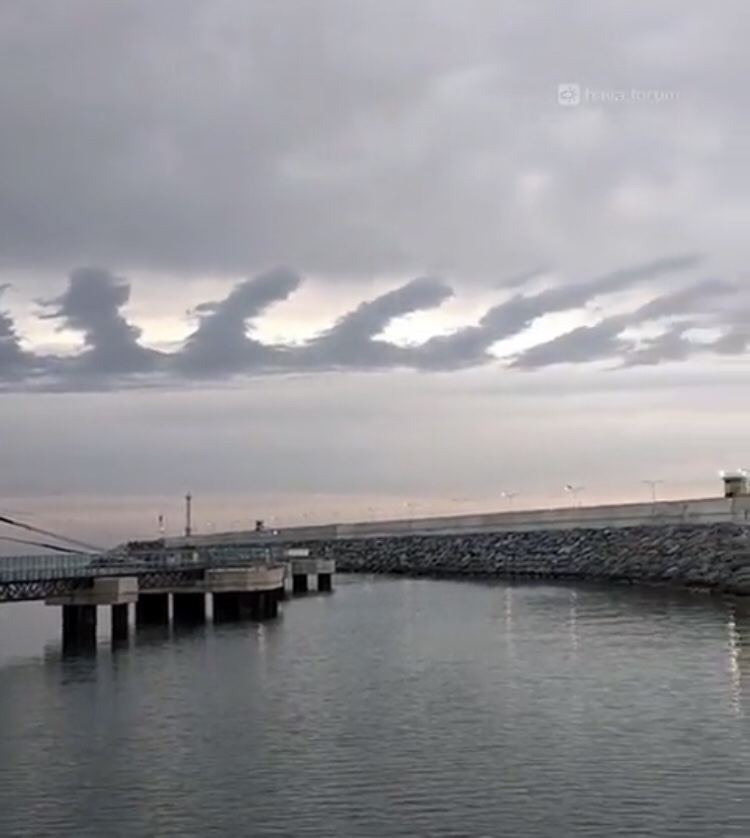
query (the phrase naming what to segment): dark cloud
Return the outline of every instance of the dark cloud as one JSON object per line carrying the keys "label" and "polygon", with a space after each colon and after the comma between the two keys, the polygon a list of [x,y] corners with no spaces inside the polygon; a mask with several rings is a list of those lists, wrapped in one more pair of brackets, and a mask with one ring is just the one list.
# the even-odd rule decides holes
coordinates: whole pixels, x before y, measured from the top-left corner
{"label": "dark cloud", "polygon": [[[635,340],[622,336],[626,330],[674,316],[693,316],[705,306],[711,306],[719,297],[737,292],[737,285],[721,280],[705,280],[689,287],[655,298],[633,311],[608,317],[596,324],[578,327],[547,342],[531,347],[511,360],[508,366],[521,369],[535,369],[545,366],[567,363],[578,364],[631,355]],[[660,347],[662,352],[675,351],[674,335],[669,340],[659,344],[650,344],[649,352],[642,354],[640,358],[657,357],[653,354]],[[698,324],[692,318],[683,331]],[[663,360],[674,360],[665,356]]]}
{"label": "dark cloud", "polygon": [[[29,370],[31,358],[22,349],[20,338],[13,319],[7,311],[0,310],[0,381],[14,379],[23,372]],[[6,284],[0,286],[0,298],[10,286]]]}
{"label": "dark cloud", "polygon": [[57,298],[39,301],[42,308],[40,318],[58,321],[57,329],[74,331],[82,333],[85,349],[71,359],[58,359],[56,365],[64,367],[64,374],[77,375],[112,376],[155,372],[163,354],[140,345],[141,330],[127,321],[121,311],[130,300],[130,283],[102,269],[85,267],[71,273],[67,290]]}
{"label": "dark cloud", "polygon": [[288,299],[301,285],[301,277],[290,269],[279,268],[238,284],[223,301],[200,304],[193,313],[200,319],[197,328],[187,339],[182,349],[170,359],[170,365],[177,373],[187,376],[221,376],[281,363],[286,351],[286,347],[271,347],[247,336],[249,324],[274,304]]}
{"label": "dark cloud", "polygon": [[578,327],[549,341],[530,348],[511,360],[508,365],[512,368],[530,370],[557,364],[570,363],[589,363],[606,358],[611,358],[625,352],[631,346],[630,342],[619,337],[620,332],[625,328],[622,317],[605,320],[594,325]]}
{"label": "dark cloud", "polygon": [[666,362],[684,361],[701,349],[695,342],[691,341],[688,334],[692,327],[692,323],[673,325],[660,335],[644,341],[636,348],[627,345],[623,352],[623,367],[654,366]]}
{"label": "dark cloud", "polygon": [[718,355],[738,355],[750,353],[750,293],[748,277],[743,275],[742,280],[744,293],[737,299],[731,300],[729,305],[716,312],[713,324],[721,332],[711,345],[711,349]]}
{"label": "dark cloud", "polygon": [[[750,326],[736,326],[726,331],[709,346],[716,354],[723,355],[742,355],[750,353]],[[748,312],[748,317],[750,317],[750,312]]]}
{"label": "dark cloud", "polygon": [[303,346],[294,357],[302,368],[311,367],[318,369],[337,368],[392,368],[402,366],[413,366],[415,356],[413,348],[397,346],[378,337],[394,319],[422,310],[435,308],[453,296],[453,289],[440,279],[425,277],[414,280],[373,300],[362,303],[353,311],[345,315],[333,326]]}
{"label": "dark cloud", "polygon": [[[696,267],[696,257],[676,257],[622,270],[579,283],[555,286],[532,295],[518,294],[488,310],[477,325],[463,327],[451,334],[399,346],[381,337],[392,321],[415,312],[435,308],[454,296],[447,282],[433,277],[420,277],[362,304],[317,335],[301,344],[266,344],[252,336],[253,322],[276,303],[288,300],[302,285],[302,277],[291,269],[277,268],[237,284],[223,300],[200,304],[191,313],[199,319],[196,328],[176,351],[158,351],[140,344],[141,330],[127,320],[125,309],[130,299],[130,283],[101,268],[83,268],[72,272],[65,293],[42,303],[42,318],[57,321],[59,330],[73,330],[83,334],[84,348],[72,356],[43,355],[25,351],[11,316],[0,313],[0,369],[7,389],[23,384],[55,390],[79,390],[124,387],[150,387],[271,373],[305,373],[335,370],[396,370],[445,371],[478,367],[491,363],[527,370],[560,363],[586,363],[603,359],[623,359],[628,366],[689,356],[691,345],[685,334],[692,327],[724,320],[724,334],[711,347],[714,353],[741,354],[747,351],[747,325],[722,302],[738,291],[737,285],[721,280],[706,280],[658,295],[633,311],[610,316],[595,325],[582,326],[502,362],[488,351],[497,340],[520,334],[543,315],[579,309],[610,294],[634,288],[653,294],[664,289],[665,276]],[[671,318],[679,320],[664,337],[640,343],[624,334],[627,330]]]}
{"label": "dark cloud", "polygon": [[417,352],[421,368],[449,370],[489,363],[495,359],[487,352],[494,343],[518,335],[544,315],[574,310],[601,296],[629,289],[657,279],[664,274],[685,271],[699,264],[701,257],[691,255],[660,260],[649,264],[623,269],[580,283],[554,287],[532,296],[519,295],[490,309],[477,325],[465,327],[452,334],[429,339]]}

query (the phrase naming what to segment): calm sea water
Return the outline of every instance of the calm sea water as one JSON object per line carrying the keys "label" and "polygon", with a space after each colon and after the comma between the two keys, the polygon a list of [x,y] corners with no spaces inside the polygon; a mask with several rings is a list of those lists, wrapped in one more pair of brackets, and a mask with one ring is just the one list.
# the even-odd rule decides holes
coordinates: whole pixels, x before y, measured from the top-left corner
{"label": "calm sea water", "polygon": [[131,647],[111,653],[105,638],[96,658],[63,659],[59,649],[59,613],[40,605],[0,605],[0,836],[199,838],[218,836],[356,838],[523,836],[671,836],[750,836],[750,614],[701,597],[676,597],[657,592],[356,578],[343,578],[332,596],[311,596],[289,602],[277,623],[202,629],[176,638],[153,634],[134,637]]}

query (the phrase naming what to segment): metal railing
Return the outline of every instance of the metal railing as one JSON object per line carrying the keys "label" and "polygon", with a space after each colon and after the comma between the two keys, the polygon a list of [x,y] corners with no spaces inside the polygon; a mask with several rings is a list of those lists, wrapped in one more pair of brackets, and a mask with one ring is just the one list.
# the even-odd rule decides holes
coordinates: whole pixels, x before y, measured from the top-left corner
{"label": "metal railing", "polygon": [[234,567],[277,564],[280,558],[279,553],[265,548],[258,550],[222,548],[203,548],[198,550],[170,549],[134,555],[120,554],[104,554],[100,555],[82,554],[56,555],[50,554],[0,557],[0,585],[16,583],[129,575],[186,570],[199,570],[230,566]]}

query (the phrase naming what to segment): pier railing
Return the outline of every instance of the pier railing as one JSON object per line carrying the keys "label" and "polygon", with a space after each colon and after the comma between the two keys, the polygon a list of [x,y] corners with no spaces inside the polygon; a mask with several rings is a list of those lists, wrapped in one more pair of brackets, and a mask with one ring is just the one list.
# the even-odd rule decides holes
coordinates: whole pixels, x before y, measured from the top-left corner
{"label": "pier railing", "polygon": [[203,548],[199,550],[169,549],[140,554],[104,555],[79,554],[59,555],[48,554],[0,557],[0,585],[7,584],[101,577],[142,575],[152,573],[191,570],[197,571],[225,566],[234,567],[277,564],[283,558],[279,552],[268,549],[211,549]]}

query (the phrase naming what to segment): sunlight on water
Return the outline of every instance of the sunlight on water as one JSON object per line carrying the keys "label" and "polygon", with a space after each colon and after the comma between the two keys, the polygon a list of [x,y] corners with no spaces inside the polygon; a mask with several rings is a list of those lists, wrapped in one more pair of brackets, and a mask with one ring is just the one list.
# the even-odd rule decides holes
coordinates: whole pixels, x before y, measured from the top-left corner
{"label": "sunlight on water", "polygon": [[742,677],[740,659],[740,639],[737,627],[734,613],[734,609],[730,609],[728,621],[729,668],[730,678],[730,705],[732,712],[736,715],[742,715],[742,686],[741,681]]}

